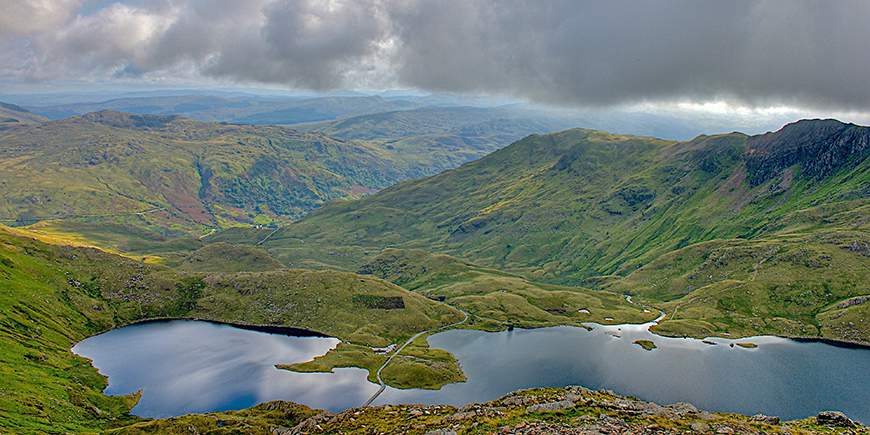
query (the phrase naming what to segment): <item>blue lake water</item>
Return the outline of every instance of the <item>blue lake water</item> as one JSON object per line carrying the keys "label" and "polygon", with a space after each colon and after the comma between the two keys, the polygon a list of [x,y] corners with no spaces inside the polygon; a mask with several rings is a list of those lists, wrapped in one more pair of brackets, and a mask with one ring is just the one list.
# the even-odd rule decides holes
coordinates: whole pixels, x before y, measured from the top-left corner
{"label": "blue lake water", "polygon": [[[760,412],[789,419],[811,416],[822,410],[837,409],[860,421],[870,421],[870,349],[843,347],[817,342],[801,342],[772,336],[739,340],[712,339],[717,345],[706,344],[699,340],[657,337],[646,330],[649,325],[595,326],[591,331],[570,326],[491,333],[466,330],[450,330],[429,337],[430,345],[450,351],[458,358],[469,381],[448,385],[437,391],[387,389],[374,403],[444,403],[456,405],[495,399],[515,389],[548,386],[582,385],[594,389],[602,388],[665,404],[680,401],[690,402],[702,409],[752,414]],[[126,394],[142,388],[144,397],[133,413],[144,416],[164,416],[215,410],[238,409],[268,400],[283,399],[333,411],[361,405],[378,387],[366,380],[366,373],[359,369],[340,369],[328,374],[301,374],[275,369],[273,364],[309,360],[339,343],[331,338],[290,337],[194,321],[170,321],[129,326],[87,339],[73,348],[76,353],[94,359],[94,365],[110,378],[106,394]],[[638,339],[652,339],[659,348],[648,352],[632,342]],[[749,341],[760,347],[748,350],[730,344]]]}
{"label": "blue lake water", "polygon": [[236,328],[232,326],[199,321],[173,320],[135,324],[86,339],[73,348],[74,353],[90,358],[101,373],[108,376],[109,384],[104,393],[111,395],[129,394],[141,389],[143,394],[133,413],[145,417],[163,417],[210,411],[240,409],[271,400],[291,400],[317,408],[337,410],[359,405],[379,388],[366,381],[366,371],[354,368],[339,369],[332,373],[301,374],[275,368],[274,364],[306,361],[325,353],[340,342],[336,338],[296,337]]}

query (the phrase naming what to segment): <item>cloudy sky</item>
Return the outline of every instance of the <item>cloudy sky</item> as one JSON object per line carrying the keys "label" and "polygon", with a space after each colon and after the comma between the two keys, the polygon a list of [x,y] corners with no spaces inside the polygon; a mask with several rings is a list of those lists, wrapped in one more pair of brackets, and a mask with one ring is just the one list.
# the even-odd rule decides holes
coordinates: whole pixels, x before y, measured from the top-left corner
{"label": "cloudy sky", "polygon": [[503,96],[562,106],[595,107],[635,104],[731,105],[752,108],[800,107],[833,112],[870,113],[870,1],[862,0],[707,0],[538,0],[244,0],[0,0],[0,81],[35,85],[62,82],[186,84],[191,83],[237,84],[313,90],[401,88]]}

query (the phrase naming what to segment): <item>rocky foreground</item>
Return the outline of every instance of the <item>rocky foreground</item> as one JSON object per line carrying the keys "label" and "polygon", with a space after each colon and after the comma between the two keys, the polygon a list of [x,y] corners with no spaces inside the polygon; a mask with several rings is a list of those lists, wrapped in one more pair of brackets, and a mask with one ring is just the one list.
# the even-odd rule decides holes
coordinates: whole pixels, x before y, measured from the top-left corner
{"label": "rocky foreground", "polygon": [[492,402],[466,405],[460,408],[442,405],[394,405],[350,409],[337,414],[322,412],[286,402],[271,402],[243,411],[186,416],[171,419],[150,421],[119,429],[122,433],[258,433],[276,435],[336,433],[394,434],[399,433],[434,435],[463,434],[618,434],[699,433],[719,434],[826,433],[870,434],[870,429],[837,412],[830,411],[802,420],[783,422],[777,417],[764,415],[748,416],[700,411],[690,404],[680,403],[664,406],[617,395],[607,391],[593,391],[580,387],[567,387],[560,389],[539,389],[519,391]]}

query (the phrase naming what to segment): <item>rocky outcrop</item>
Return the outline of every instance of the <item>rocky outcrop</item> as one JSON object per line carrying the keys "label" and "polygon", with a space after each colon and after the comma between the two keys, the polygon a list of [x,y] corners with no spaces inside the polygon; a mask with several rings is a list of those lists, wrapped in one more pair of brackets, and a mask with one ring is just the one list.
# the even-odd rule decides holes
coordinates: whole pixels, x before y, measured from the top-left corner
{"label": "rocky outcrop", "polygon": [[838,304],[837,303],[837,308],[842,309],[852,307],[850,306],[860,305],[869,301],[870,301],[870,295],[860,296],[851,298]]}
{"label": "rocky outcrop", "polygon": [[770,416],[761,414],[757,414],[751,417],[751,421],[757,421],[765,424],[774,425],[779,425],[781,422],[780,418],[776,416]]}
{"label": "rocky outcrop", "polygon": [[747,171],[747,177],[751,185],[757,186],[781,174],[785,169],[795,165],[800,165],[802,175],[817,179],[821,179],[834,173],[842,168],[856,165],[870,156],[870,128],[830,120],[803,120],[787,125],[778,131],[751,137],[747,142],[747,150],[745,156]]}
{"label": "rocky outcrop", "polygon": [[817,424],[825,426],[852,428],[856,427],[856,424],[843,413],[836,411],[826,411],[819,413],[816,417]]}
{"label": "rocky outcrop", "polygon": [[562,401],[549,402],[538,404],[533,405],[526,408],[526,412],[532,413],[546,411],[555,411],[562,410],[574,407],[574,402],[567,400],[560,400]]}
{"label": "rocky outcrop", "polygon": [[388,405],[348,409],[337,414],[312,410],[303,406],[279,401],[262,404],[248,410],[176,417],[172,419],[151,421],[149,426],[136,425],[136,429],[122,433],[250,433],[269,435],[342,434],[358,433],[377,434],[452,435],[457,434],[682,434],[691,433],[714,434],[870,434],[868,428],[839,412],[827,411],[806,419],[782,422],[779,417],[759,414],[751,417],[730,413],[719,413],[703,411],[688,403],[661,405],[615,394],[606,390],[595,391],[582,387],[570,386],[562,388],[544,388],[517,391],[497,400],[485,403],[471,403],[458,408],[446,405]]}

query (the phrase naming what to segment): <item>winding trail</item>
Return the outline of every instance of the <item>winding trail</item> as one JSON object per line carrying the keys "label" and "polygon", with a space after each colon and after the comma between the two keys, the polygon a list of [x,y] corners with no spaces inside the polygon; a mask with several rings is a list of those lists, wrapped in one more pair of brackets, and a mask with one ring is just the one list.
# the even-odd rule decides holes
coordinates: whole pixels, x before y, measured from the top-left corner
{"label": "winding trail", "polygon": [[[139,215],[143,215],[160,211],[166,211],[166,207],[155,207],[155,208],[139,211],[118,213],[96,214],[73,214],[24,218],[23,221],[32,221],[36,222],[46,220],[59,220],[81,218],[112,217]],[[20,220],[22,218],[0,218],[0,222],[14,222]]]}
{"label": "winding trail", "polygon": [[281,229],[281,226],[278,226],[261,240],[256,243],[255,246],[259,246],[266,242],[269,238],[270,238]]}
{"label": "winding trail", "polygon": [[427,334],[458,326],[464,324],[468,319],[468,315],[465,311],[455,307],[453,307],[462,313],[464,317],[461,321],[457,322],[433,329],[421,331],[410,338],[403,344],[393,352],[393,353],[377,371],[376,376],[380,386],[377,392],[374,393],[361,407],[367,407],[385,390],[386,386],[381,377],[381,373],[402,350],[408,345],[421,336]]}
{"label": "winding trail", "polygon": [[[623,296],[628,303],[638,306],[645,309],[652,308],[640,303],[634,302],[631,295],[625,294]],[[659,316],[650,323],[656,324],[666,317],[667,313],[659,308]],[[674,316],[677,314],[675,309]]]}

